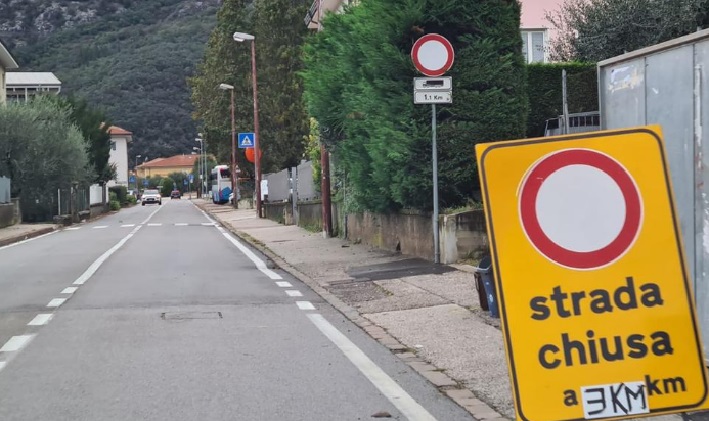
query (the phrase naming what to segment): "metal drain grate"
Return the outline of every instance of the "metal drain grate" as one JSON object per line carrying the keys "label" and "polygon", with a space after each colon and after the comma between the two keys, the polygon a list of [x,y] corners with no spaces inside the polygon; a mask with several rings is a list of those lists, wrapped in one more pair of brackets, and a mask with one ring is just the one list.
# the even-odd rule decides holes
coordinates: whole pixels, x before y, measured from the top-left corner
{"label": "metal drain grate", "polygon": [[163,312],[160,317],[164,320],[186,320],[209,319],[222,319],[223,317],[221,312]]}

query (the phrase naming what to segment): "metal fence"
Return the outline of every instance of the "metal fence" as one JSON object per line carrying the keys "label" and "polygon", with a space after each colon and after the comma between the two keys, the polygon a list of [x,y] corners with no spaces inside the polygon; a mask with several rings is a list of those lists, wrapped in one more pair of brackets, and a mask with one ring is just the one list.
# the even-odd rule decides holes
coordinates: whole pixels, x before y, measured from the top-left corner
{"label": "metal fence", "polygon": [[313,180],[313,166],[311,161],[306,161],[297,166],[297,175],[296,179],[298,196],[298,200],[312,200],[320,197]]}
{"label": "metal fence", "polygon": [[0,203],[10,203],[11,199],[11,180],[6,177],[0,177]]}
{"label": "metal fence", "polygon": [[268,181],[268,202],[279,202],[288,201],[291,199],[290,172],[288,169],[284,169],[277,173],[265,175],[264,179]]}

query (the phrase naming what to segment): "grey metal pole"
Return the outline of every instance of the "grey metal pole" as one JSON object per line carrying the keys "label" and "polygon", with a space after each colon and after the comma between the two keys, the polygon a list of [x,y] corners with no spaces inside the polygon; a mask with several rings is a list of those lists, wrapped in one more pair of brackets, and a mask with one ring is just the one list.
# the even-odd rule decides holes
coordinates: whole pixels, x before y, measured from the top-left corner
{"label": "grey metal pole", "polygon": [[569,117],[568,104],[567,81],[567,73],[564,68],[562,71],[562,104],[564,116],[563,119],[564,129],[563,133],[568,135],[569,131]]}
{"label": "grey metal pole", "polygon": [[432,151],[433,173],[433,225],[434,247],[434,261],[436,264],[440,263],[439,227],[439,210],[438,187],[438,167],[437,144],[437,131],[436,133],[437,118],[436,105],[432,103]]}

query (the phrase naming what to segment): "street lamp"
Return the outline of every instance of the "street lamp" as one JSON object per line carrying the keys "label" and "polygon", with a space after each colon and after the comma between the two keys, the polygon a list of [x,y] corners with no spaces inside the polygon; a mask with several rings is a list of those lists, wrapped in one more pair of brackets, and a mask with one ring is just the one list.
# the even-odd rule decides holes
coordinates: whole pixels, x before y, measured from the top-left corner
{"label": "street lamp", "polygon": [[258,218],[262,218],[261,189],[261,162],[260,164],[261,153],[259,143],[260,143],[258,109],[257,80],[255,42],[255,37],[247,33],[238,32],[234,32],[233,37],[234,41],[238,42],[251,41],[252,82],[253,88],[254,127],[254,141],[256,184],[256,206]]}
{"label": "street lamp", "polygon": [[138,159],[139,158],[143,156],[141,155],[136,155],[135,157],[135,161],[134,170],[136,177],[136,189],[138,188],[137,183],[137,178],[138,172],[137,174],[137,169],[138,163],[137,165]]}
{"label": "street lamp", "polygon": [[234,86],[223,83],[217,87],[222,90],[229,90],[231,94],[231,102],[230,106],[231,114],[231,185],[233,197],[233,203],[234,207],[238,207],[238,201],[236,189],[236,134],[234,112],[235,114],[234,103]]}
{"label": "street lamp", "polygon": [[207,167],[206,169],[207,162],[206,155],[206,148],[204,144],[204,140],[202,138],[202,133],[198,133],[195,141],[200,143],[200,147],[202,151],[201,158],[202,171],[200,173],[200,177],[202,196],[206,196]]}

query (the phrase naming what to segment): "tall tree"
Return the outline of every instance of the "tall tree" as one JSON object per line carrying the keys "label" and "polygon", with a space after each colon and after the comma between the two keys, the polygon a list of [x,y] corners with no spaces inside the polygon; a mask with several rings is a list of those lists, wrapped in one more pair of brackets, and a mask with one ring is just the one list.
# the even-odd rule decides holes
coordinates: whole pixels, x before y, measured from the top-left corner
{"label": "tall tree", "polygon": [[563,61],[580,61],[595,62],[685,35],[709,24],[709,0],[565,0],[558,11],[547,13],[547,19],[558,31],[558,35],[551,45],[552,58]]}
{"label": "tall tree", "polygon": [[313,1],[307,0],[256,0],[255,5],[254,22],[257,50],[257,60],[259,83],[259,104],[261,148],[263,152],[263,172],[274,172],[297,164],[303,156],[305,138],[308,133],[308,119],[304,104],[302,83],[297,73],[302,69],[301,49],[308,32],[302,20]]}
{"label": "tall tree", "polygon": [[360,208],[383,211],[405,208],[431,209],[432,205],[432,190],[430,106],[414,105],[411,92],[412,78],[417,76],[410,59],[410,51],[414,42],[426,33],[440,33],[452,42],[456,53],[455,64],[449,73],[453,78],[453,104],[438,107],[440,200],[444,208],[463,204],[472,197],[477,185],[474,143],[524,137],[528,104],[526,93],[526,78],[519,35],[520,7],[516,0],[461,1],[455,0],[368,0],[347,8],[343,14],[329,15],[323,21],[324,30],[309,40],[305,49],[305,95],[310,113],[320,124],[322,140],[334,147],[337,161],[347,174],[347,192]]}

